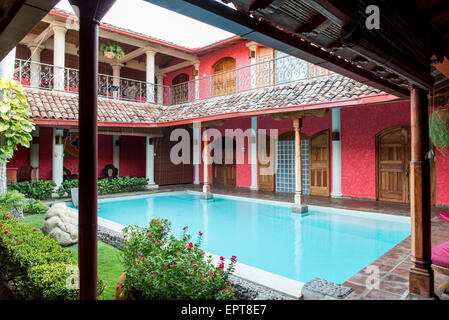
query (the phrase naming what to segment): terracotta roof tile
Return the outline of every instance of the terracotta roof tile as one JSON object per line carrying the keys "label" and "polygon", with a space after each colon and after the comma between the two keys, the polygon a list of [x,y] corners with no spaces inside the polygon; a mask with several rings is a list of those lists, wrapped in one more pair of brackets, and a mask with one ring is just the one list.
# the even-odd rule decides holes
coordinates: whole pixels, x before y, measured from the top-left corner
{"label": "terracotta roof tile", "polygon": [[[104,122],[145,123],[160,123],[197,118],[199,117],[249,111],[261,111],[270,108],[295,106],[317,102],[328,102],[365,96],[381,93],[381,91],[336,74],[329,76],[312,79],[305,82],[292,83],[213,98],[192,103],[188,103],[166,107],[143,103],[125,101],[102,98],[98,98],[98,120]],[[32,89],[27,89],[27,97],[32,113],[32,118],[43,119],[78,120],[78,95],[64,92],[49,91]]]}

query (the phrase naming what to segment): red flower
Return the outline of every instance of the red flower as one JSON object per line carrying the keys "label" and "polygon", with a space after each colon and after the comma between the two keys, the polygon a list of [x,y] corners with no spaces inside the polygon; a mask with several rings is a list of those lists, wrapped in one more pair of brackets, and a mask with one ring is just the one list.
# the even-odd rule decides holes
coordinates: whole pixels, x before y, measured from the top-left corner
{"label": "red flower", "polygon": [[148,236],[153,237],[152,233],[149,233]]}
{"label": "red flower", "polygon": [[219,268],[222,269],[224,268],[224,263],[220,263],[222,264],[219,264]]}
{"label": "red flower", "polygon": [[166,269],[169,269],[169,266],[168,265],[163,267]]}
{"label": "red flower", "polygon": [[196,270],[197,268],[198,270],[198,266],[194,265],[196,266],[192,267]]}
{"label": "red flower", "polygon": [[224,257],[222,255],[220,258],[221,261],[224,261]]}
{"label": "red flower", "polygon": [[193,247],[193,243],[191,241],[188,245],[188,248],[192,248]]}
{"label": "red flower", "polygon": [[186,230],[188,227],[188,226],[186,226],[182,228],[184,229],[182,230]]}
{"label": "red flower", "polygon": [[233,288],[231,287],[227,290],[231,291]]}
{"label": "red flower", "polygon": [[176,265],[174,264],[171,266],[174,268],[176,268]]}
{"label": "red flower", "polygon": [[200,231],[199,234],[200,236],[204,234]]}
{"label": "red flower", "polygon": [[154,277],[157,275],[155,274],[150,275],[153,277]]}
{"label": "red flower", "polygon": [[232,261],[236,260],[236,256],[233,256],[229,259]]}
{"label": "red flower", "polygon": [[37,231],[37,228],[33,228],[33,231]]}
{"label": "red flower", "polygon": [[3,232],[4,234],[8,234],[9,232],[9,230],[4,230]]}

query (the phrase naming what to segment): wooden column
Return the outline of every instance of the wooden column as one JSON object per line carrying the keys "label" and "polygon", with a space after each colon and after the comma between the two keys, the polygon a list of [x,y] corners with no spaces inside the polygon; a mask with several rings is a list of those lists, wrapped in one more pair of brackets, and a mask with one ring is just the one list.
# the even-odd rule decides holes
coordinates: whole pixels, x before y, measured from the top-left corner
{"label": "wooden column", "polygon": [[300,213],[304,213],[308,211],[307,206],[302,203],[302,182],[301,149],[301,145],[300,130],[302,126],[302,118],[294,118],[293,123],[295,134],[295,195],[294,204],[292,207],[292,212]]}
{"label": "wooden column", "polygon": [[432,297],[434,294],[434,282],[433,271],[431,267],[431,195],[430,172],[430,161],[424,157],[429,150],[428,104],[428,92],[422,89],[412,86],[411,89],[411,152],[410,175],[410,197],[411,219],[411,252],[413,265],[410,270],[409,279],[409,289],[410,293],[418,294],[425,297]]}
{"label": "wooden column", "polygon": [[208,142],[207,131],[207,127],[202,127],[202,137],[204,146],[203,149],[203,191],[201,195],[201,199],[203,199],[208,200],[213,198],[213,196],[211,192],[210,193],[209,174],[209,153]]}
{"label": "wooden column", "polygon": [[79,157],[79,250],[79,265],[80,287],[79,299],[84,300],[97,300],[97,187],[98,161],[97,98],[98,86],[97,78],[98,72],[98,30],[99,22],[95,19],[87,6],[80,6],[79,51]]}

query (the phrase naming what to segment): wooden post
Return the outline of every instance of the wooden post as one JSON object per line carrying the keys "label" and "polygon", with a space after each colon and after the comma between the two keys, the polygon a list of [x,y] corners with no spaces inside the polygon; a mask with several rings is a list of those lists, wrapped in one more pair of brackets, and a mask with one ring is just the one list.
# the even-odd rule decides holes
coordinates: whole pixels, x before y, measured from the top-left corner
{"label": "wooden post", "polygon": [[203,191],[200,197],[201,199],[208,200],[213,198],[213,196],[211,192],[210,193],[209,176],[209,153],[208,142],[207,131],[207,127],[202,127],[202,137],[204,145],[203,150],[203,176],[204,174],[203,181]]}
{"label": "wooden post", "polygon": [[97,80],[98,70],[98,30],[99,22],[93,18],[88,6],[82,5],[80,9],[79,48],[79,141],[79,195],[79,263],[80,289],[79,297],[82,300],[97,300],[97,176],[98,172],[97,109],[97,91],[98,84]]}
{"label": "wooden post", "polygon": [[409,293],[418,294],[425,297],[430,297],[434,296],[434,280],[433,271],[431,267],[431,195],[430,172],[430,161],[424,157],[429,150],[428,104],[427,91],[413,86],[411,88],[411,152],[410,175],[410,197],[411,219],[411,252],[413,265],[410,270],[409,279]]}
{"label": "wooden post", "polygon": [[302,124],[302,118],[294,118],[293,123],[295,134],[295,195],[294,204],[292,207],[292,212],[301,213],[305,213],[308,211],[308,207],[302,204],[302,181],[301,150],[301,144],[300,131]]}

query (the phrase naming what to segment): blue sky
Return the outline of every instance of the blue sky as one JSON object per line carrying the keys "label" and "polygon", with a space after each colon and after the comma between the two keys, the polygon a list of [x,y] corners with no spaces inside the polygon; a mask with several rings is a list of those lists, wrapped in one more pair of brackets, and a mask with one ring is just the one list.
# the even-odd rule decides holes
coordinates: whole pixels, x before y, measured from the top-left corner
{"label": "blue sky", "polygon": [[[156,38],[174,43],[185,47],[194,48],[201,47],[227,38],[233,36],[232,34],[200,22],[141,0],[117,0],[115,4],[102,20],[102,21],[124,28],[139,32]],[[56,7],[67,10],[72,11],[71,7],[67,0],[61,0]]]}

